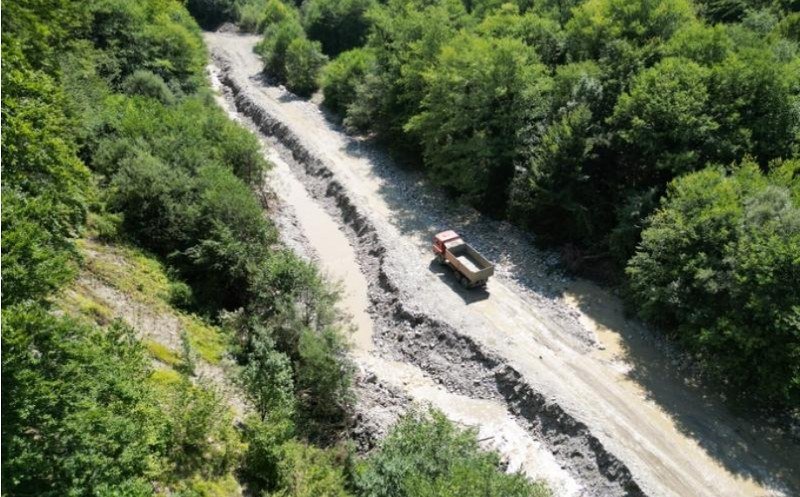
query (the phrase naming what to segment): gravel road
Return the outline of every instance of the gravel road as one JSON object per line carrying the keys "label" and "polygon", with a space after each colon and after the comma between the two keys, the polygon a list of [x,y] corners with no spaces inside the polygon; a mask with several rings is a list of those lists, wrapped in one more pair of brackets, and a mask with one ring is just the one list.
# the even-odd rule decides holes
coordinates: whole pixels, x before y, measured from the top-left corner
{"label": "gravel road", "polygon": [[[800,491],[799,447],[777,432],[736,417],[700,388],[686,384],[643,326],[624,320],[617,299],[589,283],[571,281],[559,274],[554,255],[534,250],[530,236],[464,207],[455,208],[439,192],[426,186],[417,173],[406,171],[369,142],[343,134],[316,106],[264,81],[260,74],[262,65],[251,49],[258,38],[230,33],[208,33],[204,36],[214,58],[210,69],[229,95],[220,103],[247,122],[270,146],[273,181],[285,181],[284,188],[274,187],[291,220],[279,223],[285,237],[314,256],[334,279],[342,280],[346,310],[354,317],[356,362],[376,383],[444,409],[449,416],[498,438],[494,446],[530,476],[547,480],[559,495],[740,496],[797,495]],[[461,289],[452,276],[432,262],[429,246],[431,234],[446,228],[455,229],[497,265],[497,272],[485,291]]]}

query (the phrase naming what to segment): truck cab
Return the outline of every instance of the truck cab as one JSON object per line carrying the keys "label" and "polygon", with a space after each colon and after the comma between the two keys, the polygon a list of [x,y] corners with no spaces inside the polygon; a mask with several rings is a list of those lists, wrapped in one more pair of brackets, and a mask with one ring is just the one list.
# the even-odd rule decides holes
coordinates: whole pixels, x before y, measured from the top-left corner
{"label": "truck cab", "polygon": [[433,238],[433,250],[437,257],[437,261],[441,263],[445,263],[445,256],[446,244],[449,242],[461,241],[461,237],[454,230],[447,230],[436,234]]}

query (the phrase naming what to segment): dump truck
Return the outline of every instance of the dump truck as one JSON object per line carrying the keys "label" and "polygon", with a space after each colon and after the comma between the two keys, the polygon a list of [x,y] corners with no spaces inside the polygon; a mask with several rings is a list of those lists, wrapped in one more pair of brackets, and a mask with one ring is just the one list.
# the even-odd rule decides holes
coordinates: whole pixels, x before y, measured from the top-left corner
{"label": "dump truck", "polygon": [[490,276],[494,274],[494,265],[476,250],[468,244],[453,230],[447,230],[436,234],[433,239],[433,251],[439,263],[451,267],[460,284],[466,288],[485,286]]}

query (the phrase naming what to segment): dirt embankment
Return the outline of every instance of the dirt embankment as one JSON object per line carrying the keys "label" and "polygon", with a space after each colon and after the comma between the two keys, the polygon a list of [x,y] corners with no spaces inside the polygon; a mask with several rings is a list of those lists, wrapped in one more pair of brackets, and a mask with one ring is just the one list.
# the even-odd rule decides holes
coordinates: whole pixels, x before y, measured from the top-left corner
{"label": "dirt embankment", "polygon": [[[404,364],[426,372],[418,381],[413,371],[398,386],[414,397],[423,397],[434,382],[437,395],[458,395],[469,414],[468,399],[500,405],[514,413],[525,434],[540,442],[580,485],[582,495],[769,495],[782,485],[796,485],[797,474],[791,446],[757,443],[758,431],[740,431],[743,424],[717,406],[665,378],[658,387],[646,388],[616,360],[596,356],[594,334],[581,325],[577,314],[561,301],[557,286],[564,281],[552,272],[549,256],[527,249],[531,241],[506,225],[485,220],[471,210],[446,211],[444,198],[418,184],[412,174],[390,172],[391,165],[370,146],[349,138],[325,120],[316,107],[260,81],[260,64],[251,51],[255,38],[226,34],[207,34],[221,80],[231,91],[232,104],[270,140],[279,157],[322,209],[342,227],[367,290],[353,289],[368,296],[367,309],[356,303],[355,314],[369,313],[371,323],[358,327],[373,338],[376,348],[362,347],[362,365],[381,369],[383,360],[395,361],[398,377]],[[484,252],[498,262],[498,275],[483,294],[458,290],[449,277],[430,265],[426,249],[429,232],[452,226],[465,233]],[[648,394],[655,391],[662,395],[658,404]],[[298,213],[310,205],[295,205]]]}

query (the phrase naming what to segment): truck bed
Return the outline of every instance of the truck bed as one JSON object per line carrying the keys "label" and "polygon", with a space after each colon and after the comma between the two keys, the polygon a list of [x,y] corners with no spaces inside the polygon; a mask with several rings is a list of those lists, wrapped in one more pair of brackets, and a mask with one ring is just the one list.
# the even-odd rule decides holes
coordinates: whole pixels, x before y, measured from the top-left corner
{"label": "truck bed", "polygon": [[469,253],[466,252],[455,257],[465,268],[471,272],[478,272],[480,269],[479,265],[480,263],[471,257]]}
{"label": "truck bed", "polygon": [[494,265],[490,262],[477,251],[465,242],[459,240],[458,242],[445,245],[446,251],[445,257],[450,264],[460,273],[464,275],[473,284],[487,280],[494,272]]}

